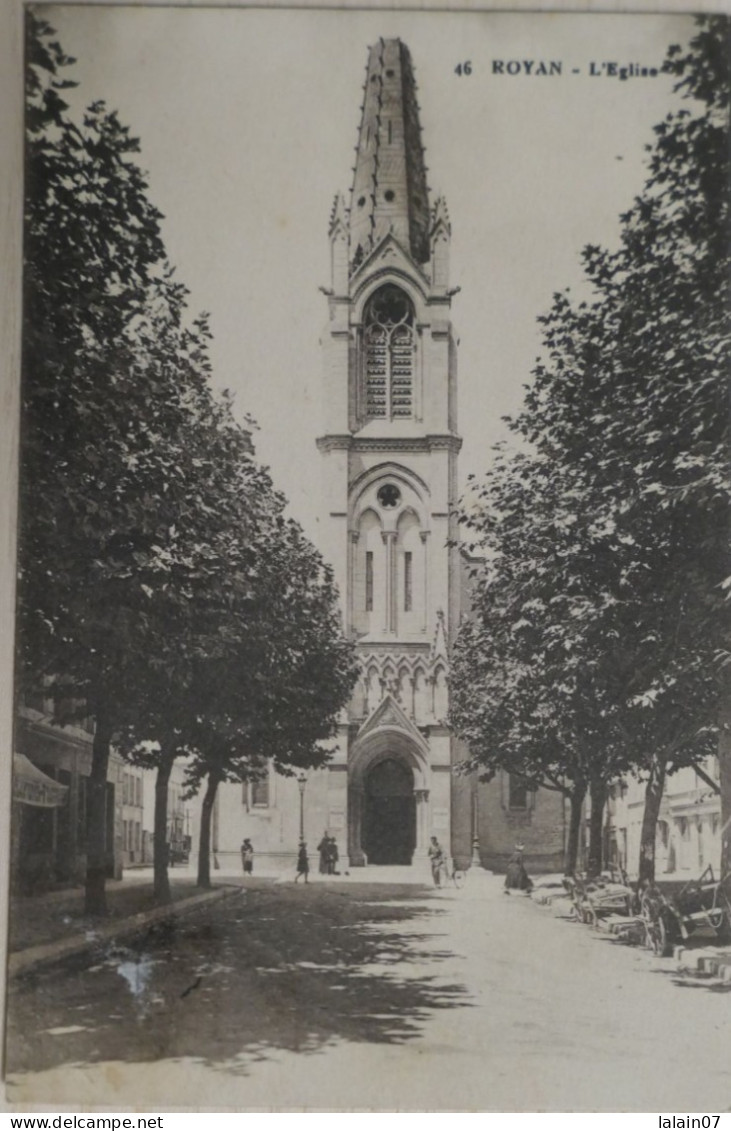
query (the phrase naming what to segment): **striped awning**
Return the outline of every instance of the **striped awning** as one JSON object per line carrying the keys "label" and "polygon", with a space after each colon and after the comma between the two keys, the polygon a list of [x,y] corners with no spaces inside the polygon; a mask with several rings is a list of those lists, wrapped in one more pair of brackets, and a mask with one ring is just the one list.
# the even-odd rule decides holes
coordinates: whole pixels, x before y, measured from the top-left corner
{"label": "striped awning", "polygon": [[68,787],[57,782],[41,771],[23,754],[16,752],[13,758],[13,801],[33,806],[51,808],[63,806],[67,802]]}

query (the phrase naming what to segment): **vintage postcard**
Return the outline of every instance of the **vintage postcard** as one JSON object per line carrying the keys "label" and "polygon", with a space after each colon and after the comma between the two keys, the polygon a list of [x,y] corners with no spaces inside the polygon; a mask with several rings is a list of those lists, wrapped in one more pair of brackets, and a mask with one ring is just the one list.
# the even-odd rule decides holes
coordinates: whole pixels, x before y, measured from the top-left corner
{"label": "vintage postcard", "polygon": [[731,965],[728,763],[717,753],[722,693],[723,396],[727,359],[729,25],[723,16],[641,14],[32,4],[25,11],[26,118],[18,583],[5,1078],[10,1105],[139,1111],[719,1112],[728,1109]]}

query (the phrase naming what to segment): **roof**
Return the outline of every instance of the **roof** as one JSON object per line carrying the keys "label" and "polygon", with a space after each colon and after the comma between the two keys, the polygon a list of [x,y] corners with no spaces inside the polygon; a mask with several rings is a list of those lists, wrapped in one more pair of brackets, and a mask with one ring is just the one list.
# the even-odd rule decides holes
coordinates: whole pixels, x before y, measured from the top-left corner
{"label": "roof", "polygon": [[430,210],[415,84],[409,49],[398,39],[380,39],[370,50],[369,54],[350,210],[350,250],[357,265],[390,231],[418,265],[429,259]]}

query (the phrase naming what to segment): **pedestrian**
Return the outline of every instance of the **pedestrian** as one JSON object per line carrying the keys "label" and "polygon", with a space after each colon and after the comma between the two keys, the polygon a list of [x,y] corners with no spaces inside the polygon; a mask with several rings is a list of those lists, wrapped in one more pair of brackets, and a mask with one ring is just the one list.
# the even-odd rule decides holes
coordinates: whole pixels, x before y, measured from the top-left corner
{"label": "pedestrian", "polygon": [[299,880],[300,876],[304,876],[304,882],[308,883],[309,864],[306,844],[303,840],[299,846],[297,861],[297,870],[295,878],[295,883]]}
{"label": "pedestrian", "polygon": [[320,842],[317,847],[319,854],[319,873],[323,875],[329,874],[330,839],[326,829]]}
{"label": "pedestrian", "polygon": [[242,861],[244,874],[252,875],[253,871],[253,863],[254,853],[253,846],[249,838],[245,838],[241,846]]}
{"label": "pedestrian", "polygon": [[430,861],[433,880],[436,887],[441,887],[442,874],[446,866],[446,858],[443,850],[436,836],[432,836],[430,845],[428,850],[428,854]]}
{"label": "pedestrian", "polygon": [[328,864],[328,875],[338,875],[337,866],[339,859],[339,853],[336,840],[333,836],[329,836]]}
{"label": "pedestrian", "polygon": [[524,891],[528,895],[532,889],[533,884],[524,866],[523,855],[524,848],[523,844],[516,844],[515,849],[509,860],[504,883],[504,890],[508,895],[512,889]]}

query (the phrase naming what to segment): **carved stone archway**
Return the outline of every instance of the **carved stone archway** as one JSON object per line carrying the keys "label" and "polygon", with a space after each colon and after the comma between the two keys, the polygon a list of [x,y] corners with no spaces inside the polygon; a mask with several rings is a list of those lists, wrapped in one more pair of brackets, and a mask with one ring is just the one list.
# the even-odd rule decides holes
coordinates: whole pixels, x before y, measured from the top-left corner
{"label": "carved stone archway", "polygon": [[401,764],[410,771],[413,787],[414,817],[413,860],[426,857],[429,839],[429,810],[430,772],[427,746],[421,734],[404,718],[399,720],[400,710],[383,710],[383,703],[375,714],[383,717],[381,723],[374,717],[375,726],[365,724],[350,752],[348,780],[349,834],[349,858],[352,866],[362,866],[368,862],[364,841],[364,832],[369,774],[381,763],[391,760]]}

